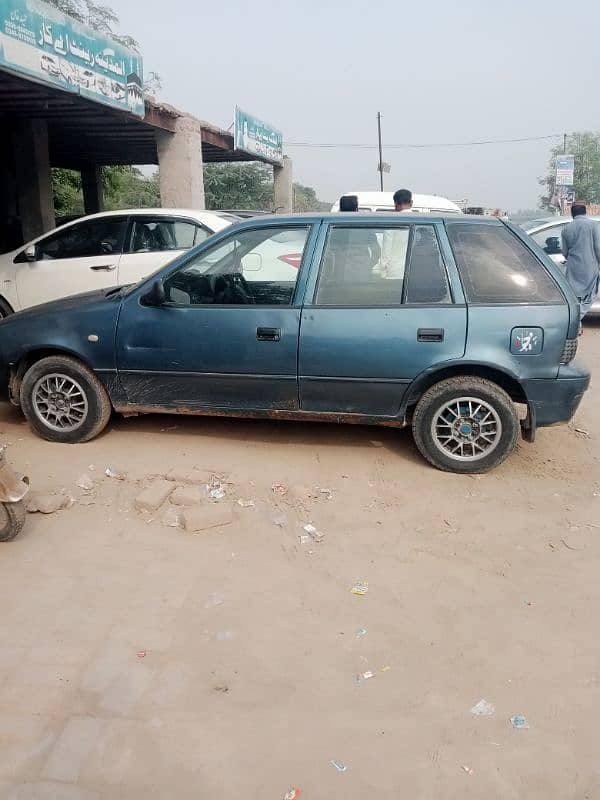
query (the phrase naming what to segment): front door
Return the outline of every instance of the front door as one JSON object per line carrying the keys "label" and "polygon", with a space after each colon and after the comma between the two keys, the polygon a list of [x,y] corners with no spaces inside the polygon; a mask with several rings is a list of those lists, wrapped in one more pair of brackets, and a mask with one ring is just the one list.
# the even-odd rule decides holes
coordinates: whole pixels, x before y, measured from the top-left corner
{"label": "front door", "polygon": [[127,217],[109,215],[80,221],[54,232],[35,243],[35,260],[27,261],[23,254],[17,257],[16,286],[21,308],[25,308],[67,296],[113,286],[118,283],[118,271],[127,222]]}
{"label": "front door", "polygon": [[331,225],[324,237],[320,274],[312,293],[309,285],[307,295],[314,300],[303,308],[299,355],[300,408],[309,411],[355,413],[376,416],[393,416],[398,414],[404,392],[414,378],[429,367],[464,355],[466,335],[466,309],[461,296],[454,302],[435,224],[408,222],[377,224],[358,220],[353,224]]}
{"label": "front door", "polygon": [[[189,257],[184,264],[166,271],[163,280],[166,302],[158,307],[146,305],[143,296],[148,287],[137,288],[124,302],[117,329],[117,360],[120,379],[131,404],[236,409],[298,409],[297,365],[300,307],[295,304],[297,281],[312,226],[305,224],[271,225],[244,229]],[[290,245],[299,258],[295,265],[289,262]],[[292,245],[287,239],[286,234],[292,235]]]}

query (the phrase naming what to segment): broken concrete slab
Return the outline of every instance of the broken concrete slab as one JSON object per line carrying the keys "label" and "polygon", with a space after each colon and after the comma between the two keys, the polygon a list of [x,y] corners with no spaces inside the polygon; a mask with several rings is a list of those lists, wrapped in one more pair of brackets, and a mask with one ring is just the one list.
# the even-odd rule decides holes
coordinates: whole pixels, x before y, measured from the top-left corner
{"label": "broken concrete slab", "polygon": [[160,479],[154,481],[135,498],[135,506],[137,510],[144,512],[154,511],[164,503],[175,488],[172,482]]}
{"label": "broken concrete slab", "polygon": [[194,506],[206,501],[207,496],[205,487],[188,484],[188,485],[175,489],[170,496],[170,501],[173,505],[182,506]]}
{"label": "broken concrete slab", "polygon": [[166,480],[171,481],[176,483],[205,485],[210,484],[214,476],[214,472],[206,470],[193,469],[191,470],[176,470],[178,469],[170,471],[166,476]]}
{"label": "broken concrete slab", "polygon": [[30,491],[24,498],[26,511],[30,513],[35,513],[52,514],[70,505],[70,498],[66,495],[50,493],[51,492]]}
{"label": "broken concrete slab", "polygon": [[233,520],[233,510],[231,504],[224,503],[216,504],[211,503],[200,507],[196,507],[186,508],[182,513],[184,527],[186,531],[197,532],[230,524]]}

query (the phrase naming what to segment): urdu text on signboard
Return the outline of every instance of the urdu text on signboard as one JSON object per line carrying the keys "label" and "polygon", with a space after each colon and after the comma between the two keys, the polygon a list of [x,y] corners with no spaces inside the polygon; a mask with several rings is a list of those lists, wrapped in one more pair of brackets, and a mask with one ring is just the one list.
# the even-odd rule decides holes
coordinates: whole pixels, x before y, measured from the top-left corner
{"label": "urdu text on signboard", "polygon": [[0,0],[0,67],[101,103],[115,107],[139,116],[144,116],[143,69],[141,56],[133,50],[123,46],[101,33],[93,30],[40,0]]}
{"label": "urdu text on signboard", "polygon": [[242,151],[250,155],[254,155],[263,160],[276,164],[281,164],[283,157],[283,137],[281,132],[237,107],[235,111],[235,149]]}

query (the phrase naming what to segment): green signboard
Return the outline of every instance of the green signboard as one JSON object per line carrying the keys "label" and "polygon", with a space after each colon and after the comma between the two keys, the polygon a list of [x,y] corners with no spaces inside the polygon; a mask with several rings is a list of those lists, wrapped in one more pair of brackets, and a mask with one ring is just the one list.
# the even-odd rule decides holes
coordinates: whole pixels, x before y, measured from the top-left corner
{"label": "green signboard", "polygon": [[283,159],[283,140],[282,133],[266,123],[248,114],[236,106],[235,113],[235,149],[257,157],[262,160],[277,164],[281,163]]}
{"label": "green signboard", "polygon": [[33,79],[140,116],[144,116],[143,79],[142,59],[138,53],[76,21],[53,7],[37,0],[0,0],[0,67]]}

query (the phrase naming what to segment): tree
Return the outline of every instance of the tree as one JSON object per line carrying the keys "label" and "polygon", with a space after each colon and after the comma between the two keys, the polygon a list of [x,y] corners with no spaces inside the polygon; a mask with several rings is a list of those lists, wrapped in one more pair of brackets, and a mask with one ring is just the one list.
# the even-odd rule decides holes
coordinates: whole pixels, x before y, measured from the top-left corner
{"label": "tree", "polygon": [[273,210],[273,196],[272,173],[271,168],[264,164],[256,162],[235,164],[208,164],[204,166],[204,181],[205,195],[207,208],[214,209],[232,209]]}
{"label": "tree", "polygon": [[[576,198],[580,198],[591,204],[600,204],[600,132],[576,132],[567,137],[567,153],[575,155],[574,189]],[[555,158],[563,153],[563,144],[552,148],[547,175],[540,179],[540,185],[545,187],[545,192],[540,198],[541,208],[553,209],[552,200],[555,193]]]}
{"label": "tree", "polygon": [[[209,209],[243,209],[273,211],[273,186],[272,169],[267,165],[257,162],[236,164],[207,164],[204,168],[204,179],[206,204]],[[319,201],[313,188],[294,183],[293,189],[294,203],[294,211],[302,212],[327,210],[330,204]]]}
{"label": "tree", "polygon": [[293,188],[294,210],[296,212],[326,211],[330,209],[332,204],[321,201],[317,198],[316,191],[311,187],[307,187],[294,182]]}
{"label": "tree", "polygon": [[95,30],[105,34],[124,46],[136,50],[140,49],[138,42],[130,36],[118,34],[114,29],[119,23],[119,18],[112,8],[102,5],[98,5],[90,0],[47,0],[49,4],[80,22],[87,25]]}
{"label": "tree", "polygon": [[52,169],[52,186],[53,192],[55,213],[57,217],[61,217],[73,214],[82,214],[84,210],[81,177],[79,173],[75,171],[67,169]]}
{"label": "tree", "polygon": [[146,178],[139,169],[129,166],[117,166],[103,169],[103,182],[105,206],[107,210],[115,210],[125,208],[147,208],[160,206],[160,193],[157,172]]}

